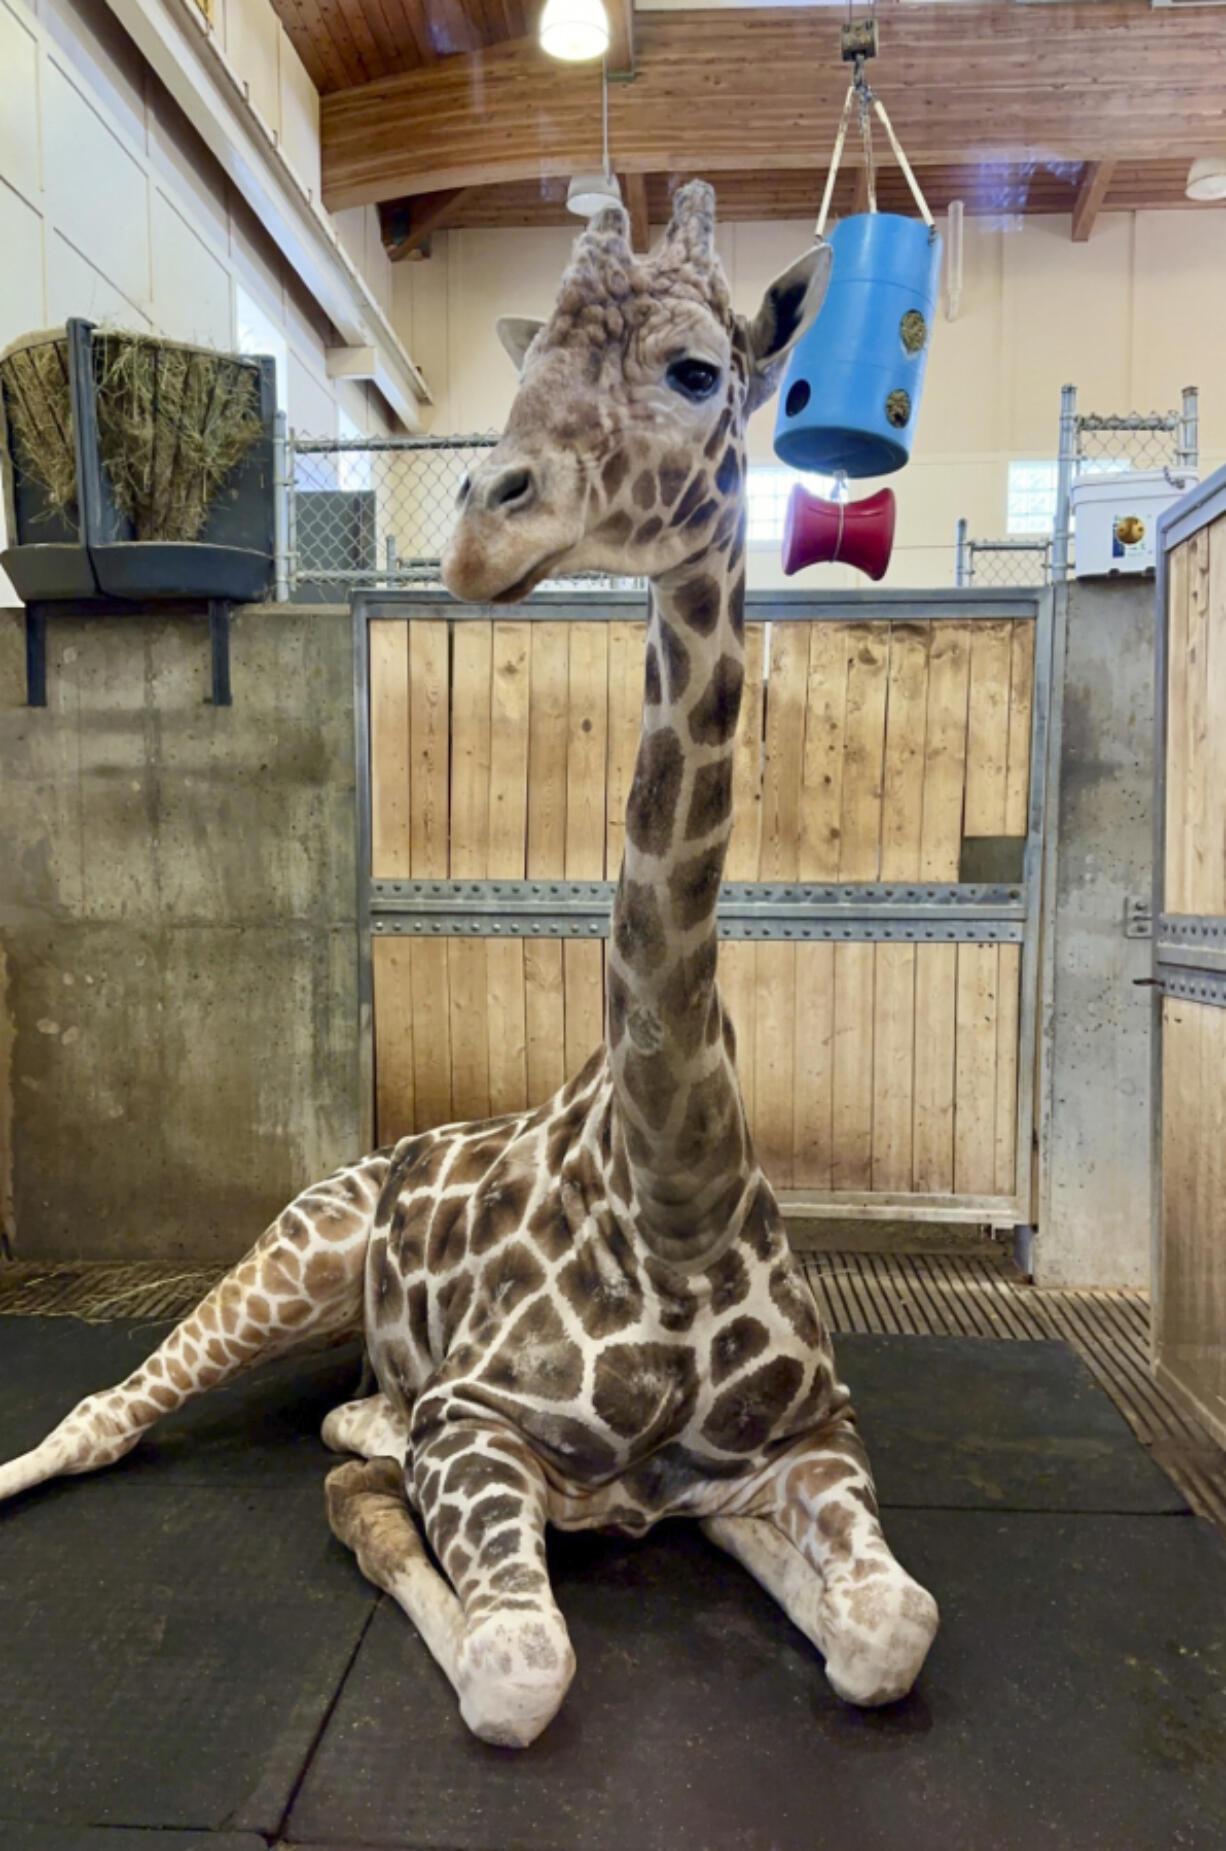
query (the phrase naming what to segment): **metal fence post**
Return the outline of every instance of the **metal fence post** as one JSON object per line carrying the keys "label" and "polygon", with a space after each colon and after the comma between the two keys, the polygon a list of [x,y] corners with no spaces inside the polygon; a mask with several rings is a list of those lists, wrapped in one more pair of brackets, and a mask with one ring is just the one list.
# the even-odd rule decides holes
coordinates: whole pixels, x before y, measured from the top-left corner
{"label": "metal fence post", "polygon": [[1179,449],[1176,461],[1176,465],[1194,473],[1198,467],[1198,389],[1194,386],[1183,389],[1181,414],[1179,428]]}
{"label": "metal fence post", "polygon": [[278,602],[288,602],[291,575],[290,538],[290,499],[292,487],[289,471],[289,438],[286,412],[278,410],[274,420],[274,531],[275,553],[275,597]]}
{"label": "metal fence post", "polygon": [[958,520],[956,530],[955,555],[955,586],[962,587],[970,583],[968,568],[968,520],[964,517]]}
{"label": "metal fence post", "polygon": [[1072,384],[1062,387],[1057,470],[1056,501],[1052,548],[1051,573],[1053,582],[1057,583],[1067,579],[1069,570],[1071,524],[1071,490],[1077,443],[1076,389]]}

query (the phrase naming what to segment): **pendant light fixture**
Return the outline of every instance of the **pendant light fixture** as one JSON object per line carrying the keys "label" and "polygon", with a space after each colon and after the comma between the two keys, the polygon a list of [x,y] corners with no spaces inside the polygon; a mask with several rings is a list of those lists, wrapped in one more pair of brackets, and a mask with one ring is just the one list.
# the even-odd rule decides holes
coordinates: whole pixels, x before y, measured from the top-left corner
{"label": "pendant light fixture", "polygon": [[610,41],[609,19],[602,0],[546,0],[538,27],[540,44],[547,54],[562,61],[579,62],[602,56],[607,51]]}
{"label": "pendant light fixture", "polygon": [[599,172],[587,171],[575,174],[569,183],[567,197],[567,209],[577,216],[589,219],[604,208],[621,205],[622,200],[619,182],[611,171],[608,130],[608,86],[607,63],[602,67],[601,82],[602,110],[602,167]]}
{"label": "pendant light fixture", "polygon": [[1220,201],[1226,198],[1226,156],[1203,156],[1192,161],[1185,185],[1186,198],[1197,201]]}

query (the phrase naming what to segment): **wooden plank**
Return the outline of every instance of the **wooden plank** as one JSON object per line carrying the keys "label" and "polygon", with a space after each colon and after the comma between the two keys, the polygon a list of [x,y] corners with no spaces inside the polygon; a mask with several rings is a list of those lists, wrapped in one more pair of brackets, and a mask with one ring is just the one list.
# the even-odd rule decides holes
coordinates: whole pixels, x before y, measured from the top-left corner
{"label": "wooden plank", "polygon": [[469,188],[455,187],[413,197],[379,202],[379,213],[381,241],[389,262],[396,263],[427,253],[433,233],[446,227],[469,193]]}
{"label": "wooden plank", "polygon": [[952,1193],[954,1186],[954,1133],[955,1049],[958,945],[952,944],[917,946],[914,1079],[913,1186],[917,1192],[931,1194]]}
{"label": "wooden plank", "polygon": [[1112,158],[1085,163],[1072,213],[1071,238],[1072,242],[1085,242],[1089,240],[1098,215],[1105,201],[1115,172],[1116,163]]}
{"label": "wooden plank", "polygon": [[631,173],[620,176],[623,195],[630,221],[630,238],[632,251],[644,253],[650,249],[650,228],[646,176],[640,173]]}
{"label": "wooden plank", "polygon": [[995,1169],[995,1192],[1004,1195],[1015,1194],[1019,1186],[1016,1144],[1016,1125],[1019,1046],[1021,947],[1013,943],[998,947],[998,985],[996,1030]]}
{"label": "wooden plank", "polygon": [[605,878],[616,881],[621,866],[624,844],[625,812],[633,775],[642,721],[645,627],[641,622],[616,622],[608,625],[608,719]]}
{"label": "wooden plank", "polygon": [[[796,880],[798,871],[801,797],[808,670],[808,637],[803,625],[786,623],[771,626],[766,704],[760,873],[762,880]],[[794,1168],[794,1078],[796,1015],[796,947],[773,941],[756,946],[755,973],[754,1137],[758,1158],[776,1186],[790,1187]]]}
{"label": "wooden plank", "polygon": [[1206,532],[1209,545],[1209,585],[1207,589],[1206,736],[1206,776],[1204,782],[1204,859],[1200,892],[1206,913],[1226,914],[1226,518],[1221,518]]}
{"label": "wooden plank", "polygon": [[[1093,82],[1087,84],[1087,32],[1078,7],[995,7],[990,57],[967,61],[963,18],[946,7],[895,7],[874,70],[902,145],[915,164],[1184,160],[1204,151],[1206,127],[1220,112],[1219,31],[1211,9],[1152,13],[1126,0],[1098,0],[1092,36]],[[330,210],[443,187],[568,175],[592,164],[592,99],[568,67],[541,56],[534,36],[366,84],[360,59],[349,77],[355,88],[322,99],[323,203]],[[620,171],[659,174],[807,170],[811,175],[815,149],[825,149],[844,97],[845,75],[836,58],[814,68],[810,8],[766,7],[709,12],[698,30],[686,12],[648,12],[636,18],[636,82],[610,86],[610,137]],[[961,71],[958,110],[948,108],[949,71]],[[859,149],[848,149],[849,170],[862,164]],[[729,72],[736,72],[735,106],[730,106]]]}
{"label": "wooden plank", "polygon": [[[488,877],[524,879],[526,871],[527,799],[530,705],[530,624],[520,621],[499,621],[493,625],[489,797]],[[528,1103],[524,940],[486,940],[489,1109],[495,1115],[523,1109]]]}
{"label": "wooden plank", "polygon": [[1190,888],[1184,830],[1188,791],[1189,744],[1188,727],[1189,545],[1186,541],[1171,552],[1168,578],[1166,787],[1164,901],[1168,913],[1188,913]]}
{"label": "wooden plank", "polygon": [[1208,595],[1208,623],[1206,679],[1207,747],[1205,782],[1204,857],[1202,879],[1203,910],[1210,915],[1226,915],[1226,518],[1221,518],[1209,529],[1210,563]]}
{"label": "wooden plank", "polygon": [[[903,1191],[912,1187],[917,957],[914,945],[882,943],[876,947],[873,1054],[872,1188]],[[881,880],[915,880],[920,863],[930,635],[925,627],[898,624],[892,627],[887,692],[881,852]]]}
{"label": "wooden plank", "polygon": [[[535,623],[531,627],[531,667],[527,838],[527,878],[561,878],[565,868],[568,683],[568,635],[564,624]],[[566,1080],[562,941],[536,940],[524,944],[528,1098],[533,1106],[550,1097]]]}
{"label": "wooden plank", "polygon": [[[725,870],[726,880],[745,881],[758,879],[762,818],[762,747],[764,724],[764,677],[765,627],[759,623],[746,626],[744,686],[733,765],[733,824]],[[720,946],[718,980],[724,1005],[732,1020],[737,1040],[737,1066],[745,1107],[752,1128],[755,1121],[754,1069],[755,1065],[756,946],[746,941],[724,941]]]}
{"label": "wooden plank", "polygon": [[[414,879],[447,878],[449,868],[449,755],[450,699],[449,626],[445,621],[415,620],[409,624],[410,769],[410,818],[411,872]],[[448,1122],[452,1113],[448,947],[445,940],[413,940],[411,961],[414,1090],[417,1130]]]}
{"label": "wooden plank", "polygon": [[954,882],[958,880],[965,799],[970,656],[972,624],[941,623],[934,625],[929,658],[929,686],[925,746],[919,878],[928,882]]}
{"label": "wooden plank", "polygon": [[964,943],[957,945],[957,984],[954,1184],[958,1194],[991,1194],[995,1190],[995,1169],[998,947]]}
{"label": "wooden plank", "polygon": [[[575,622],[569,625],[568,654],[568,733],[566,771],[565,877],[569,879],[600,879],[603,875],[606,839],[605,783],[608,723],[608,632],[603,623]],[[569,939],[563,945],[566,1071],[569,1077],[579,1070],[603,1038],[603,944]]]}
{"label": "wooden plank", "polygon": [[[827,882],[838,878],[848,657],[848,641],[845,626],[817,622],[810,627],[797,877],[804,882]],[[796,947],[796,1031],[794,1073],[794,1185],[826,1190],[833,1188],[833,1157],[835,948],[824,942]]]}
{"label": "wooden plank", "polygon": [[606,67],[610,76],[633,76],[635,69],[635,17],[634,0],[608,0],[607,10],[610,28],[610,39],[606,57]]}
{"label": "wooden plank", "polygon": [[[465,622],[455,625],[452,648],[451,793],[451,875],[453,879],[485,879],[488,868],[492,654],[492,626],[486,622]],[[453,1112],[462,1119],[477,1119],[490,1115],[487,1015],[488,982],[485,940],[478,938],[451,938],[448,948],[450,997]]]}
{"label": "wooden plank", "polygon": [[375,936],[371,944],[373,989],[376,1110],[376,1138],[379,1146],[392,1143],[416,1129],[414,1082],[414,1051],[412,977],[413,941],[407,938]]}
{"label": "wooden plank", "polygon": [[[877,624],[847,626],[848,663],[843,780],[841,793],[839,879],[843,881],[876,881],[879,875],[886,704],[889,655],[889,626]],[[834,1085],[832,1177],[834,1189],[868,1189],[872,1187],[873,1036],[875,979],[875,946],[856,942],[834,946]]]}
{"label": "wooden plank", "polygon": [[1008,738],[1003,834],[1010,836],[1027,835],[1030,780],[1030,760],[1036,627],[1031,620],[1016,620],[1012,627]]}
{"label": "wooden plank", "polygon": [[1207,782],[1209,762],[1208,661],[1209,637],[1209,532],[1203,528],[1188,540],[1188,616],[1186,694],[1186,784],[1182,807],[1183,854],[1188,912],[1196,914],[1209,911],[1205,903],[1209,796]]}
{"label": "wooden plank", "polygon": [[1009,731],[1009,696],[1012,662],[1011,626],[1007,623],[979,622],[972,626],[964,829],[965,836],[998,836],[1004,833],[1007,779],[1007,755]]}
{"label": "wooden plank", "polygon": [[408,625],[404,620],[372,622],[368,627],[369,643],[371,804],[371,874],[376,879],[408,878],[411,868],[409,809],[409,706]]}

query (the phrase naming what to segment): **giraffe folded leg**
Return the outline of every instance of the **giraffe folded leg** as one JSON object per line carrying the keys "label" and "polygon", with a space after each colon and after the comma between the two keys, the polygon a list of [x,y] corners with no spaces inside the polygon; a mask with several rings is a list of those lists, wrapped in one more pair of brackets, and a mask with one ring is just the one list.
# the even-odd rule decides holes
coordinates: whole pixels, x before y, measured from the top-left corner
{"label": "giraffe folded leg", "polygon": [[838,1695],[857,1706],[874,1707],[905,1697],[919,1674],[940,1620],[935,1600],[895,1560],[882,1534],[867,1456],[854,1430],[842,1424],[828,1434],[807,1436],[774,1464],[774,1509],[769,1517],[714,1517],[703,1522],[706,1534],[744,1563],[825,1656],[827,1678]]}
{"label": "giraffe folded leg", "polygon": [[122,1383],[87,1397],[35,1448],[0,1468],[0,1503],[57,1476],[84,1473],[103,1468],[122,1458],[158,1420],[205,1390],[220,1385],[257,1364],[314,1341],[338,1337],[360,1326],[365,1255],[387,1158],[370,1158],[303,1192],[267,1230],[253,1249]]}
{"label": "giraffe folded leg", "polygon": [[404,1463],[408,1457],[410,1438],[407,1424],[385,1395],[377,1393],[367,1397],[349,1402],[331,1411],[322,1424],[321,1434],[324,1444],[334,1451],[355,1453],[367,1460],[392,1458]]}
{"label": "giraffe folded leg", "polygon": [[354,1552],[363,1575],[394,1598],[409,1617],[454,1688],[459,1690],[459,1652],[464,1629],[464,1613],[454,1592],[430,1562],[406,1497],[403,1464],[392,1457],[378,1457],[365,1462],[351,1461],[329,1472],[326,1487],[329,1521],[334,1534]]}

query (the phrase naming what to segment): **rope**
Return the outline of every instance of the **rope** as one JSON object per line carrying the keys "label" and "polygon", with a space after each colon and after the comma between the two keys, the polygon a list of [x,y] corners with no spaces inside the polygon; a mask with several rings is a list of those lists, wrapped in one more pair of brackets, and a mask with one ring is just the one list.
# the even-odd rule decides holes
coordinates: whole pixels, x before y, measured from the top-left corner
{"label": "rope", "polygon": [[873,106],[882,123],[899,166],[907,182],[924,223],[932,230],[934,225],[933,216],[902,148],[896,136],[884,107],[879,98],[873,97]]}
{"label": "rope", "polygon": [[833,195],[834,187],[842,154],[851,111],[856,92],[856,86],[854,80],[847,91],[823,195],[815,228],[815,240],[822,240]]}
{"label": "rope", "polygon": [[907,183],[922,220],[931,232],[934,228],[933,216],[882,103],[865,80],[861,60],[857,59],[855,74],[846,94],[815,228],[815,239],[822,240],[832,201],[836,180],[843,153],[853,104],[858,102],[861,135],[864,153],[869,211],[874,214],[878,210],[870,112],[875,112],[882,124],[894,155]]}

